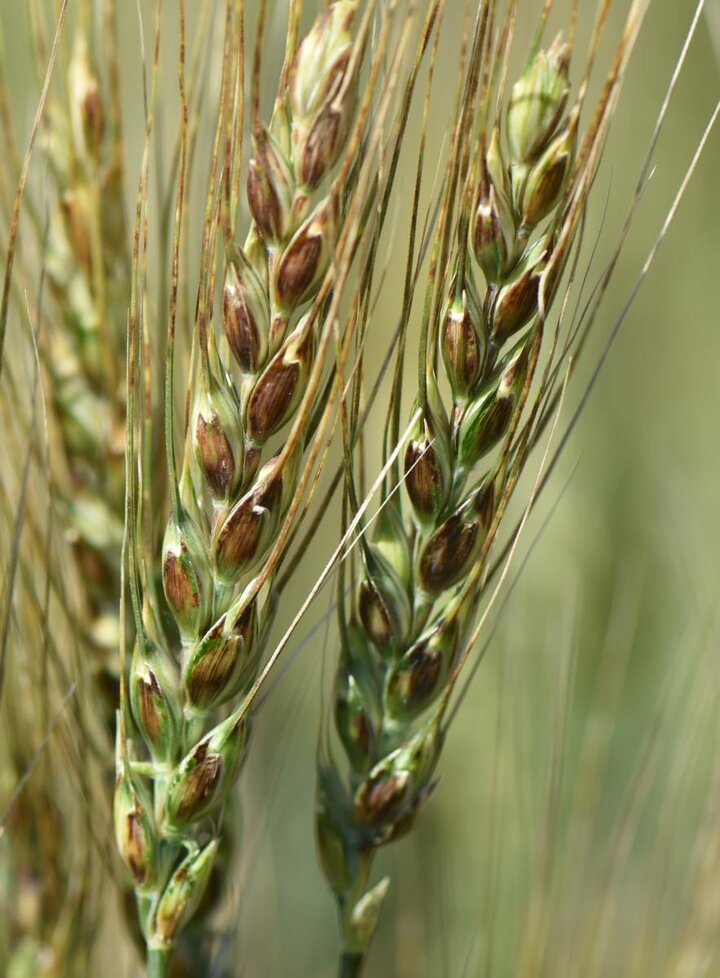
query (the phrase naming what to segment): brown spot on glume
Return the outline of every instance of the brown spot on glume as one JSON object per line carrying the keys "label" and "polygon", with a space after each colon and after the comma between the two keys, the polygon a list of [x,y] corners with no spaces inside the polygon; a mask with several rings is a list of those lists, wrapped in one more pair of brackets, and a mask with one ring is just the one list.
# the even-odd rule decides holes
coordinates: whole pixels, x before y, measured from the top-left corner
{"label": "brown spot on glume", "polygon": [[317,275],[322,246],[322,239],[320,233],[310,230],[310,227],[305,227],[292,242],[281,259],[277,276],[277,295],[280,302],[285,308],[293,308],[302,300]]}
{"label": "brown spot on glume", "polygon": [[90,134],[93,149],[99,147],[102,138],[103,128],[103,121],[102,102],[97,84],[93,84],[87,91],[83,103],[83,107],[84,123],[86,130]]}
{"label": "brown spot on glume", "polygon": [[372,738],[372,733],[369,721],[364,713],[353,713],[351,720],[351,735],[353,742],[365,756],[369,754]]}
{"label": "brown spot on glume", "polygon": [[256,141],[254,158],[250,160],[247,184],[247,197],[250,210],[261,236],[267,240],[273,241],[279,237],[282,229],[282,210],[279,198],[268,175],[268,169],[269,165],[264,147],[264,135]]}
{"label": "brown spot on glume", "polygon": [[356,801],[356,808],[361,819],[365,824],[374,825],[381,824],[389,819],[393,812],[403,800],[408,779],[408,772],[396,772],[384,773],[377,776],[368,778],[361,788]]}
{"label": "brown spot on glume", "polygon": [[447,363],[455,377],[463,389],[468,390],[473,386],[478,377],[480,370],[480,352],[477,334],[467,309],[463,316],[459,318],[449,314],[445,317],[443,333],[443,350]]}
{"label": "brown spot on glume", "polygon": [[423,643],[417,645],[407,654],[404,669],[406,674],[405,691],[405,705],[416,709],[425,706],[436,691],[441,672],[441,656],[438,650],[430,647]]}
{"label": "brown spot on glume", "polygon": [[544,172],[536,185],[531,199],[526,202],[523,218],[525,223],[532,227],[549,214],[556,204],[566,176],[569,161],[569,157],[563,154],[549,167]]}
{"label": "brown spot on glume", "polygon": [[163,581],[167,599],[171,607],[178,615],[183,616],[188,614],[199,606],[199,593],[195,588],[187,568],[188,554],[187,548],[182,543],[180,556],[170,551],[166,555],[163,564]]}
{"label": "brown spot on glume", "polygon": [[193,705],[207,707],[213,703],[228,685],[235,672],[239,656],[242,651],[242,642],[234,636],[230,636],[207,651],[195,665],[189,680],[188,689],[189,698]]}
{"label": "brown spot on glume", "polygon": [[273,316],[270,328],[270,333],[269,342],[270,348],[273,352],[278,350],[284,341],[288,326],[288,316],[283,313],[279,313]]}
{"label": "brown spot on glume", "polygon": [[75,262],[84,269],[90,269],[91,243],[87,220],[77,194],[71,190],[67,190],[61,197],[60,205],[64,215],[72,242],[73,253]]}
{"label": "brown spot on glume", "polygon": [[512,396],[502,398],[498,398],[489,413],[487,421],[488,425],[486,431],[491,445],[495,445],[506,433],[514,412],[515,398]]}
{"label": "brown spot on glume", "polygon": [[280,478],[269,478],[254,486],[233,508],[221,530],[218,539],[218,555],[222,566],[237,573],[256,558],[264,514],[275,507],[279,501],[282,489]]}
{"label": "brown spot on glume", "polygon": [[196,750],[194,756],[196,763],[185,779],[181,798],[177,808],[176,819],[181,822],[187,821],[199,814],[208,806],[216,790],[222,774],[222,760],[219,755],[207,753],[207,744],[200,744]]}
{"label": "brown spot on glume", "polygon": [[422,586],[430,594],[438,594],[452,585],[465,574],[466,564],[476,543],[479,528],[477,522],[468,522],[459,514],[454,514],[435,532],[428,542],[422,554],[419,567]]}
{"label": "brown spot on glume", "polygon": [[504,246],[504,240],[494,195],[488,183],[484,181],[480,199],[477,206],[475,224],[475,235],[474,242],[477,253],[482,254],[486,249],[494,247],[500,248]]}
{"label": "brown spot on glume", "polygon": [[340,134],[341,114],[328,104],[321,112],[313,126],[303,146],[300,170],[300,175],[303,185],[311,189],[315,189],[336,160],[340,141]]}
{"label": "brown spot on glume", "polygon": [[327,103],[334,99],[341,89],[350,60],[351,51],[345,50],[336,60],[327,76],[325,96]]}
{"label": "brown spot on glume", "polygon": [[238,364],[243,371],[249,373],[255,373],[259,367],[260,349],[260,342],[258,328],[250,310],[242,290],[230,284],[225,285],[223,297],[223,323],[228,342]]}
{"label": "brown spot on glume", "polygon": [[223,565],[233,570],[239,571],[254,558],[257,550],[263,514],[256,506],[255,490],[252,490],[233,508],[220,533],[218,552]]}
{"label": "brown spot on glume", "polygon": [[461,441],[461,456],[465,464],[473,465],[496,445],[507,431],[512,419],[516,400],[513,394],[509,393],[505,396],[496,397],[488,406],[474,429],[468,432],[468,436]]}
{"label": "brown spot on glume", "polygon": [[244,671],[249,660],[253,645],[256,616],[256,606],[254,601],[243,613],[233,627],[231,635],[225,636],[223,632],[225,621],[221,619],[202,643],[207,646],[207,651],[195,664],[189,677],[188,688],[189,699],[194,705],[208,707],[215,704],[237,674],[240,667]]}
{"label": "brown spot on glume", "polygon": [[486,530],[490,527],[495,511],[495,485],[494,480],[489,478],[475,494],[472,500],[472,511],[478,519],[481,528]]}
{"label": "brown spot on glume", "polygon": [[243,464],[243,480],[246,485],[254,479],[256,475],[262,455],[262,449],[251,444],[245,449]]}
{"label": "brown spot on glume", "polygon": [[404,835],[412,828],[423,805],[428,796],[428,793],[421,793],[418,797],[411,802],[395,819],[389,832],[383,836],[384,841],[388,843],[399,839]]}
{"label": "brown spot on glume", "polygon": [[235,462],[231,447],[222,429],[218,416],[214,413],[209,419],[198,413],[195,435],[196,448],[199,462],[206,480],[213,494],[218,497],[225,497],[233,483]]}
{"label": "brown spot on glume", "polygon": [[527,323],[537,308],[537,300],[539,285],[539,279],[534,268],[527,271],[516,280],[500,292],[494,310],[492,320],[492,337],[498,345],[502,344]]}
{"label": "brown spot on glume", "polygon": [[295,359],[287,364],[280,354],[272,362],[257,383],[250,397],[247,412],[248,431],[252,439],[258,444],[262,444],[283,425],[292,402],[300,372],[300,365]]}
{"label": "brown spot on glume", "polygon": [[125,817],[124,834],[124,854],[129,869],[137,884],[143,884],[148,877],[149,869],[147,863],[145,834],[143,828],[141,814],[134,809]]}
{"label": "brown spot on glume", "polygon": [[369,579],[365,579],[360,585],[358,593],[358,609],[361,620],[368,635],[375,644],[382,648],[391,643],[396,636],[397,628],[385,599],[375,583]]}
{"label": "brown spot on glume", "polygon": [[439,499],[442,488],[442,478],[434,450],[427,441],[420,442],[411,441],[407,448],[405,458],[406,488],[409,495],[417,512],[425,516],[433,516],[439,507]]}
{"label": "brown spot on glume", "polygon": [[233,627],[233,632],[236,636],[241,637],[246,640],[251,637],[254,631],[257,615],[257,604],[253,600],[243,611],[236,621]]}
{"label": "brown spot on glume", "polygon": [[151,743],[158,743],[162,734],[162,720],[157,701],[162,698],[162,691],[155,675],[152,670],[148,670],[147,677],[140,677],[138,681],[139,685],[140,710],[144,731]]}
{"label": "brown spot on glume", "polygon": [[183,919],[184,904],[177,904],[177,901],[169,902],[161,900],[158,910],[157,917],[157,929],[167,943],[172,943],[178,935]]}

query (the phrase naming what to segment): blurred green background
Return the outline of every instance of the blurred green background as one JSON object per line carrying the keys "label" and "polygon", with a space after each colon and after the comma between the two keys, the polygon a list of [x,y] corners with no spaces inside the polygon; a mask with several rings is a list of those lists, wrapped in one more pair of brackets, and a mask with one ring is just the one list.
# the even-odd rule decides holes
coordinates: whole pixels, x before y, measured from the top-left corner
{"label": "blurred green background", "polygon": [[[489,648],[448,737],[438,790],[415,832],[377,860],[394,880],[368,974],[382,978],[553,976],[693,975],[720,973],[719,864],[705,827],[717,787],[718,595],[720,591],[720,456],[717,437],[720,412],[720,136],[715,132],[664,244],[632,309],[577,428],[523,539],[510,578],[543,528],[509,601],[502,609]],[[329,589],[314,603],[262,715],[242,790],[244,869],[233,898],[245,975],[325,978],[333,973],[336,936],[333,903],[316,866],[313,842],[314,763],[323,688],[327,692],[336,652],[333,620],[310,635],[332,600]],[[691,0],[654,0],[633,55],[597,184],[587,232],[587,252],[600,235],[588,282],[595,283],[622,227],[664,93],[695,7]],[[703,22],[691,49],[656,152],[654,172],[559,423],[564,427],[635,282],[720,92],[719,55]],[[0,0],[7,77],[20,132],[28,132],[38,93],[29,55],[26,5]],[[449,0],[432,113],[429,187],[449,121],[464,3]],[[136,11],[129,1],[120,6],[130,187],[138,170],[142,124]],[[168,161],[175,117],[174,9],[168,9],[158,126]],[[398,314],[404,247],[390,248],[372,361],[382,356],[381,340]],[[334,509],[324,522],[314,555],[287,595],[287,621],[333,546],[338,525]],[[285,5],[278,2],[268,38],[265,70],[268,94],[276,77]],[[514,64],[520,66],[534,25],[535,3],[523,0]],[[111,910],[106,921],[107,975],[133,973],[118,968],[117,927]],[[606,65],[629,5],[614,3],[600,62]],[[576,70],[589,43],[593,5],[582,0]],[[404,155],[398,188],[410,187],[414,134]],[[686,944],[719,970],[693,970],[684,957]],[[398,200],[396,234],[401,242],[408,201]],[[564,24],[568,5],[559,2],[551,26]],[[217,65],[209,65],[211,86],[217,83]]]}

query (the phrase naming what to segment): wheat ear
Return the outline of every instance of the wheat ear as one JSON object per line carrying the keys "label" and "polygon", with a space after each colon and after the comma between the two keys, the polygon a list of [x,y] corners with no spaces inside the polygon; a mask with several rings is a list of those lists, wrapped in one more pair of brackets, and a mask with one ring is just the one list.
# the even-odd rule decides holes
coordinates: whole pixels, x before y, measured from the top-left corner
{"label": "wheat ear", "polygon": [[[367,16],[353,39],[358,3],[340,0],[326,8],[284,68],[270,125],[260,123],[257,95],[258,60],[254,71],[253,148],[246,191],[254,224],[242,248],[229,231],[236,206],[242,66],[231,47],[240,25],[229,2],[220,117],[214,151],[203,248],[185,450],[178,478],[174,466],[173,351],[186,148],[182,139],[168,352],[166,419],[171,508],[161,559],[164,594],[177,629],[178,647],[175,653],[157,625],[162,610],[137,599],[136,560],[130,560],[137,638],[128,673],[126,699],[134,726],[124,712],[119,729],[115,815],[117,842],[135,885],[150,974],[164,975],[176,938],[199,905],[220,841],[209,815],[219,817],[247,753],[250,717],[244,698],[256,678],[267,621],[269,587],[253,586],[295,493],[303,451],[303,438],[265,459],[267,442],[297,415],[315,362],[320,309],[317,302],[347,205],[347,187],[318,194],[343,151],[353,123],[358,73],[369,21]],[[221,223],[226,234],[222,331],[211,328],[215,280],[214,230]],[[217,180],[220,142],[227,133],[229,150],[222,180]],[[134,458],[131,423],[129,453]],[[136,373],[131,351],[130,378]]]}
{"label": "wheat ear", "polygon": [[[337,898],[342,939],[339,975],[358,976],[364,967],[390,880],[369,884],[375,851],[409,831],[434,789],[449,698],[472,645],[475,612],[487,582],[486,559],[538,428],[533,426],[541,402],[552,388],[552,371],[547,367],[528,423],[519,425],[540,357],[545,321],[556,295],[587,198],[621,70],[639,21],[634,10],[594,118],[578,150],[578,128],[585,83],[575,104],[568,111],[570,48],[560,37],[546,50],[537,41],[522,75],[512,89],[504,119],[493,122],[489,110],[493,73],[502,89],[512,17],[502,29],[494,69],[490,65],[491,20],[486,6],[478,15],[451,158],[421,337],[417,428],[406,450],[403,482],[411,513],[404,513],[394,486],[389,488],[371,544],[360,541],[361,571],[350,590],[349,609],[341,586],[340,613],[341,650],[334,690],[334,723],[350,772],[346,779],[328,749],[320,758],[316,825],[321,866]],[[440,361],[451,393],[447,409],[437,374]],[[351,461],[347,477],[349,508],[357,508]],[[499,446],[497,458],[478,476],[477,465]],[[470,122],[476,104],[481,137]]]}
{"label": "wheat ear", "polygon": [[123,368],[130,264],[124,206],[122,135],[114,98],[97,70],[98,55],[88,42],[90,24],[79,24],[75,31],[65,87],[68,98],[56,96],[51,102],[43,143],[55,185],[48,230],[46,269],[57,313],[49,322],[45,356],[67,473],[60,491],[61,517],[74,546],[88,598],[85,638],[107,705],[105,717],[109,730],[113,722],[118,632],[117,611],[124,502],[123,442],[125,423],[125,384]]}
{"label": "wheat ear", "polygon": [[[123,368],[129,264],[124,210],[122,136],[117,98],[114,9],[112,1],[95,4],[96,22],[87,3],[71,21],[59,16],[37,122],[42,182],[28,185],[20,230],[25,233],[14,271],[33,285],[17,292],[17,312],[28,317],[35,332],[42,387],[49,392],[44,425],[47,446],[36,445],[31,423],[25,433],[28,454],[38,469],[38,486],[48,484],[49,500],[40,502],[34,476],[18,511],[26,527],[19,561],[18,605],[24,600],[43,633],[27,645],[36,661],[25,662],[21,705],[10,715],[17,721],[7,740],[22,742],[17,763],[50,725],[56,704],[56,685],[64,694],[76,678],[66,711],[77,727],[64,716],[58,730],[69,745],[63,771],[77,794],[56,791],[54,761],[44,758],[12,815],[14,872],[22,895],[36,884],[36,831],[46,833],[43,870],[49,883],[30,926],[16,898],[11,911],[19,948],[7,965],[12,971],[35,940],[39,954],[52,955],[58,974],[81,973],[79,946],[95,928],[100,905],[92,898],[97,854],[105,863],[104,881],[120,868],[104,841],[110,840],[113,757],[111,736],[117,692],[118,607],[124,499],[123,444],[125,406]],[[41,74],[45,71],[51,39],[40,7],[33,18]],[[23,394],[8,362],[5,376],[17,420]],[[8,107],[1,122],[8,145],[14,147],[13,120]],[[2,166],[12,181],[21,167],[12,149]],[[58,841],[63,834],[72,842],[72,862]],[[55,565],[55,545],[60,545],[62,574]],[[33,677],[32,695],[23,687]],[[45,582],[37,575],[37,567],[44,567]]]}

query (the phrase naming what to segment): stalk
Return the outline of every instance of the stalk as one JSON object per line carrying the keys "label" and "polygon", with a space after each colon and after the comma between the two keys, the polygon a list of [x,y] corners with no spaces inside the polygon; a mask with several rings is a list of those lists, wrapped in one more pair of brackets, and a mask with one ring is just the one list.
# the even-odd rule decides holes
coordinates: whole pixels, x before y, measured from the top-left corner
{"label": "stalk", "polygon": [[160,949],[149,949],[147,963],[147,972],[148,978],[164,978],[168,974],[169,956],[166,950]]}
{"label": "stalk", "polygon": [[361,975],[364,961],[363,954],[353,951],[343,951],[341,957],[338,973],[338,978],[357,978]]}

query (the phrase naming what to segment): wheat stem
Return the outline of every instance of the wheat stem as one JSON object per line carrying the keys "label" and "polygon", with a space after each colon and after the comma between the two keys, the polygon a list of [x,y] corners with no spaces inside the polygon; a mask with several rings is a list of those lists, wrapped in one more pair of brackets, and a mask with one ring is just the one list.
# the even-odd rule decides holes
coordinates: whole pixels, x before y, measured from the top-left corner
{"label": "wheat stem", "polygon": [[147,965],[147,978],[165,978],[168,973],[169,959],[168,953],[162,949],[152,948],[148,950]]}
{"label": "wheat stem", "polygon": [[338,972],[338,978],[357,978],[361,975],[364,963],[364,955],[352,950],[342,952]]}

